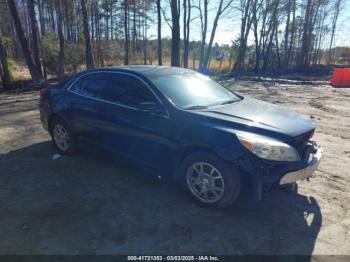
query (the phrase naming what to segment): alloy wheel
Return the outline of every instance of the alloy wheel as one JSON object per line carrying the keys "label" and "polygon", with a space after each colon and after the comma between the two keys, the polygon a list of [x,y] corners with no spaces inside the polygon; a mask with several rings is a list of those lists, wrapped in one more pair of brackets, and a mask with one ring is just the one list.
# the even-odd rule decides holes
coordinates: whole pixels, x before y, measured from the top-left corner
{"label": "alloy wheel", "polygon": [[69,148],[69,135],[67,131],[64,126],[60,124],[56,124],[54,127],[53,132],[53,136],[55,143],[59,149],[63,151],[67,151]]}
{"label": "alloy wheel", "polygon": [[223,177],[221,173],[212,165],[208,163],[204,162],[196,162],[189,167],[187,173],[187,183],[188,187],[193,195],[199,200],[204,203],[215,203],[221,199],[225,191],[225,185]]}

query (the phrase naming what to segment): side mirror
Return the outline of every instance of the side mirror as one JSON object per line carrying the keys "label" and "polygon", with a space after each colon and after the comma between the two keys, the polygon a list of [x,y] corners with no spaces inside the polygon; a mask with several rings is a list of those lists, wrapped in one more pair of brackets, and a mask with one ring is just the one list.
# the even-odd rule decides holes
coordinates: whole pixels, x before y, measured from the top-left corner
{"label": "side mirror", "polygon": [[166,114],[164,108],[157,103],[152,101],[148,101],[150,102],[143,102],[139,104],[138,108],[140,111],[147,112],[159,115],[164,115]]}

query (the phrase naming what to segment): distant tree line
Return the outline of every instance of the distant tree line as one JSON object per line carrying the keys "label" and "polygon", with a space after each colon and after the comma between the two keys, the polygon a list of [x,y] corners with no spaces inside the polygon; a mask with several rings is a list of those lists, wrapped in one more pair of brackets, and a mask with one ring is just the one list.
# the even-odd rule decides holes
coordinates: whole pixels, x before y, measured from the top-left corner
{"label": "distant tree line", "polygon": [[[239,35],[229,48],[230,58],[234,60],[231,66],[231,71],[248,70],[262,71],[274,69],[287,69],[293,67],[306,68],[313,64],[320,64],[322,59],[330,64],[334,56],[334,47],[338,18],[345,0],[51,0],[0,0],[0,74],[3,85],[6,89],[11,85],[10,58],[25,61],[33,81],[40,82],[50,74],[56,74],[60,79],[64,78],[65,73],[79,70],[82,64],[87,68],[106,66],[118,61],[124,64],[136,63],[147,64],[153,63],[161,65],[169,63],[173,66],[194,67],[202,72],[207,72],[211,61],[218,48],[214,42],[217,29],[224,18],[226,23],[239,24]],[[162,24],[167,24],[171,31],[171,39],[162,37]],[[150,35],[149,30],[152,25],[157,27],[156,36]],[[199,31],[193,32],[193,24],[198,25]],[[189,39],[201,39],[196,42]]]}
{"label": "distant tree line", "polygon": [[254,44],[254,49],[253,53],[254,61],[254,68],[256,71],[265,70],[269,68],[287,68],[292,65],[297,67],[306,68],[313,64],[321,63],[322,51],[328,47],[327,63],[331,62],[333,56],[332,49],[334,42],[337,22],[339,15],[342,0],[305,0],[301,1],[293,0],[240,0],[241,21],[241,30],[239,40],[239,50],[236,62],[233,69],[244,69],[244,62],[248,46],[248,37],[253,34]]}

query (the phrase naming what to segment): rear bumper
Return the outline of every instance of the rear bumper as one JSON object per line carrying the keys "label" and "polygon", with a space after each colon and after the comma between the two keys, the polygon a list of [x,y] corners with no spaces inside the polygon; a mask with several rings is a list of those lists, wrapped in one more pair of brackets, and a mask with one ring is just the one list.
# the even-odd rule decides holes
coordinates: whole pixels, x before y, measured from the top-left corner
{"label": "rear bumper", "polygon": [[312,176],[319,164],[323,155],[323,149],[320,147],[318,147],[316,152],[315,153],[315,154],[310,155],[310,159],[308,162],[306,167],[302,169],[295,171],[289,172],[282,176],[280,180],[279,179],[279,184],[281,185],[294,183],[300,180],[304,180]]}

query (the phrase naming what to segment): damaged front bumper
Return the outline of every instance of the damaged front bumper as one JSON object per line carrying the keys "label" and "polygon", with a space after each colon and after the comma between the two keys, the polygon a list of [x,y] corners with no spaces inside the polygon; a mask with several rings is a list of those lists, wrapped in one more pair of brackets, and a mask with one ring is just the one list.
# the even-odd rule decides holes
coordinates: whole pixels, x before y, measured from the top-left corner
{"label": "damaged front bumper", "polygon": [[323,153],[323,149],[314,142],[309,142],[302,155],[301,156],[301,160],[296,162],[286,162],[270,161],[259,159],[253,156],[253,159],[248,157],[243,161],[239,163],[240,170],[248,175],[249,179],[247,182],[249,183],[255,199],[260,200],[262,199],[262,192],[270,188],[277,186],[277,187],[281,186],[282,187],[289,184],[291,185],[301,180],[307,179],[313,175],[317,168],[322,158]]}
{"label": "damaged front bumper", "polygon": [[318,166],[323,155],[323,150],[321,147],[317,147],[315,152],[314,154],[310,154],[308,162],[306,167],[302,169],[295,171],[289,172],[282,176],[282,177],[279,182],[280,185],[282,185],[294,183],[300,180],[304,180],[312,176],[312,175],[316,170]]}

